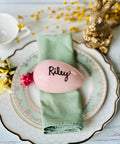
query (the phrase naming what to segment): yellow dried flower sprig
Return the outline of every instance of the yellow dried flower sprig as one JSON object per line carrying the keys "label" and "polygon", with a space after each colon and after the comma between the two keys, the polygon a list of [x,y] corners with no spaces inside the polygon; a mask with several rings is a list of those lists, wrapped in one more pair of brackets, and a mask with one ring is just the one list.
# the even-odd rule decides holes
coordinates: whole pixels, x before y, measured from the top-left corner
{"label": "yellow dried flower sprig", "polygon": [[0,94],[5,91],[9,88],[11,87],[12,79],[13,76],[16,69],[16,67],[13,68],[11,67],[9,62],[7,58],[5,61],[2,61],[0,58]]}
{"label": "yellow dried flower sprig", "polygon": [[111,21],[112,25],[111,23],[111,27],[113,27],[117,25],[118,24],[120,24],[120,3],[117,1],[114,5],[113,9],[109,10],[108,13],[107,15],[106,13],[106,20]]}
{"label": "yellow dried flower sprig", "polygon": [[35,16],[37,22],[38,20],[39,22],[40,16],[39,18],[40,13],[39,10]]}
{"label": "yellow dried flower sprig", "polygon": [[[87,17],[89,16],[85,17],[85,12],[92,9],[91,6],[92,8],[92,4],[90,1],[89,6],[91,7],[87,8],[83,7],[80,8],[79,3],[79,1],[70,1],[71,5],[75,4],[76,6],[75,5],[74,10],[71,9],[74,9],[69,6],[68,5],[65,9],[70,12],[69,13],[69,14],[61,12],[62,13],[56,14],[57,12],[58,11],[62,9],[59,7],[57,11],[55,10],[52,9],[52,11],[49,6],[48,9],[51,10],[51,15],[49,17],[50,19],[53,18],[53,14],[55,14],[54,18],[58,21],[60,18],[64,16],[64,21],[68,22],[66,23],[72,22],[76,22],[81,23],[82,22],[82,18],[83,18],[87,21],[89,17]],[[66,7],[67,3],[67,2],[68,1],[64,0],[64,3],[63,3]]]}
{"label": "yellow dried flower sprig", "polygon": [[[44,12],[42,8],[41,10],[37,11],[37,13],[35,14],[31,14],[31,17],[34,18],[35,16],[35,20],[38,21],[40,20],[40,14]],[[50,7],[47,8],[50,9]]]}
{"label": "yellow dried flower sprig", "polygon": [[[79,1],[75,0],[77,1],[71,0],[70,3],[71,5],[75,5],[71,7],[70,6],[70,5],[69,6],[66,0],[64,0],[63,5],[64,3],[65,8],[68,12],[69,13],[62,12],[61,10],[63,10],[59,7],[58,6],[57,10],[51,9],[52,8],[48,6],[47,9],[50,10],[51,14],[49,16],[50,19],[54,18],[55,19],[58,21],[62,18],[62,21],[64,18],[64,21],[68,23],[70,22],[74,22],[81,23],[83,20],[88,21],[89,17],[89,12],[91,12],[93,5],[93,3],[91,2],[88,3],[88,6],[84,7],[85,6],[81,7]],[[109,12],[106,16],[106,20],[108,20],[112,22],[110,23],[116,22],[120,23],[120,5],[118,1],[115,4],[113,9],[109,11]],[[42,10],[41,10],[36,13],[38,14],[32,14],[31,17],[35,17],[37,21],[38,19],[39,21],[39,15],[44,11]],[[48,27],[50,26],[45,26],[46,29],[50,28]],[[62,31],[64,34],[66,30],[62,30]],[[78,30],[73,29],[75,30],[71,30],[75,32]],[[60,10],[61,11],[60,13],[59,12]],[[57,29],[59,28],[57,27],[56,27]],[[88,0],[83,0],[86,1]],[[58,11],[58,14],[57,12]]]}

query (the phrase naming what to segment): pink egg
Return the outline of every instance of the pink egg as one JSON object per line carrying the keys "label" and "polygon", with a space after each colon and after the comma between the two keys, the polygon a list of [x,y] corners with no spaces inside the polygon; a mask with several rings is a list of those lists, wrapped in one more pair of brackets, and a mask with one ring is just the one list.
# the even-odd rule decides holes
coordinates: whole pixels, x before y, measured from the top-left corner
{"label": "pink egg", "polygon": [[46,60],[41,62],[35,67],[33,75],[35,83],[40,89],[46,92],[55,93],[63,93],[67,92],[80,88],[80,87],[83,83],[84,79],[81,73],[76,69],[70,65],[60,61],[54,60]]}

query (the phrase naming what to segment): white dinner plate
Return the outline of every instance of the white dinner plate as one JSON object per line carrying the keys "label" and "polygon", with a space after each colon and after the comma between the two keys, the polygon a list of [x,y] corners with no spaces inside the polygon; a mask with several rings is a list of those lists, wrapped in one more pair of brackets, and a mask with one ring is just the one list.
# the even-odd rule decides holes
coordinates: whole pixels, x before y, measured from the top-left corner
{"label": "white dinner plate", "polygon": [[[117,108],[116,107],[117,102],[119,98],[118,96],[118,92],[119,82],[117,77],[113,70],[112,66],[101,54],[94,50],[90,49],[89,49],[83,44],[74,44],[74,48],[78,51],[81,50],[90,55],[96,60],[103,69],[105,74],[106,74],[107,84],[108,87],[107,92],[106,98],[100,110],[90,119],[85,121],[84,124],[84,128],[81,132],[81,133],[66,134],[64,138],[63,138],[61,134],[55,135],[47,135],[46,139],[43,138],[43,140],[41,143],[40,137],[44,137],[44,134],[41,135],[40,129],[34,127],[30,125],[31,121],[27,120],[27,123],[19,117],[21,113],[16,114],[15,109],[16,108],[12,109],[12,106],[14,107],[14,103],[13,106],[8,103],[6,108],[4,108],[4,113],[2,113],[2,115],[4,122],[7,126],[9,130],[16,134],[23,140],[27,140],[34,143],[40,143],[49,144],[54,142],[52,141],[56,141],[56,143],[60,143],[58,140],[61,138],[61,142],[63,144],[81,142],[87,141],[90,138],[97,132],[101,130],[102,130],[104,125],[111,120],[115,113]],[[30,42],[23,47],[18,51],[10,58],[10,62],[15,66],[16,65],[17,66],[24,62],[26,58],[30,56],[35,52],[37,51],[37,45],[36,41],[32,41],[34,42]],[[8,102],[6,98],[4,103]],[[11,98],[11,103],[12,101],[12,95]],[[8,110],[9,108],[9,113],[7,112]]]}
{"label": "white dinner plate", "polygon": [[[64,134],[44,135],[38,127],[31,126],[31,120],[22,115],[21,111],[18,112],[18,107],[15,107],[13,99],[13,96],[11,96],[11,101],[15,111],[17,112],[19,116],[17,116],[13,110],[9,109],[10,114],[6,117],[5,122],[10,128],[13,132],[18,134],[21,139],[30,141],[37,144],[41,143],[48,144],[56,142],[54,143],[60,143],[64,144],[71,143],[82,142],[87,140],[97,132],[103,129],[103,126],[109,121],[110,121],[114,114],[115,114],[117,101],[118,101],[118,88],[119,84],[116,75],[113,70],[112,67],[101,54],[94,50],[90,49],[87,48],[84,44],[78,45],[79,44],[74,44],[74,48],[76,49],[77,53],[81,52],[81,49],[86,55],[90,54],[88,55],[92,58],[90,59],[95,59],[95,61],[103,70],[106,76],[108,89],[107,90],[107,94],[104,102],[100,110],[93,116],[89,119],[85,121],[84,122],[84,128],[81,132]],[[10,62],[14,65],[18,65],[25,62],[26,58],[30,58],[31,54],[37,51],[37,46],[36,42],[32,42],[28,44],[21,51],[17,51],[15,55],[11,57]],[[14,126],[11,122],[11,120],[14,121]],[[20,116],[21,118],[18,117]],[[23,121],[25,120],[26,122]]]}

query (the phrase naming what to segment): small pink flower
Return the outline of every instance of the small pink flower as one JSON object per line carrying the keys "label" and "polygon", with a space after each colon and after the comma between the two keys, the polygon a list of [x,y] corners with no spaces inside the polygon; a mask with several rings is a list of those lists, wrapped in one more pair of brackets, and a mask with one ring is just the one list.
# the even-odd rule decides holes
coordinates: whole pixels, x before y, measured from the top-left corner
{"label": "small pink flower", "polygon": [[33,72],[31,73],[27,73],[27,75],[24,75],[20,76],[19,74],[20,80],[20,84],[25,86],[29,86],[34,80],[33,79]]}

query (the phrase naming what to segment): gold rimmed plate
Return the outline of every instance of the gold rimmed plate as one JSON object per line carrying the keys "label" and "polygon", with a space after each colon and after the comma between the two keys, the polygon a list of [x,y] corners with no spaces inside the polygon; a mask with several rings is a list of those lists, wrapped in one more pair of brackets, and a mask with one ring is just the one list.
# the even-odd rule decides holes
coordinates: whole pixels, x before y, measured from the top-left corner
{"label": "gold rimmed plate", "polygon": [[[34,127],[29,126],[27,127],[23,126],[22,131],[25,131],[29,129],[29,133],[24,132],[24,134],[19,132],[18,134],[24,139],[27,139],[34,142],[35,143],[53,143],[53,141],[60,143],[59,139],[60,140],[62,141],[60,142],[64,144],[69,143],[82,142],[87,140],[95,133],[103,128],[103,125],[107,123],[113,116],[116,110],[116,104],[118,100],[118,94],[117,96],[118,88],[118,81],[116,76],[114,72],[113,71],[112,66],[110,66],[110,64],[106,62],[104,58],[96,51],[86,48],[84,44],[80,44],[82,45],[74,45],[74,46],[78,52],[82,50],[86,55],[86,52],[92,56],[89,57],[94,57],[95,61],[97,60],[95,59],[99,59],[99,63],[98,65],[103,68],[105,75],[106,73],[107,83],[108,89],[105,101],[100,110],[92,117],[84,122],[84,127],[83,131],[80,132],[82,133],[76,133],[61,135],[47,135],[47,136],[42,133],[41,130],[38,129]],[[26,45],[26,46],[23,50],[16,53],[16,55],[11,58],[11,63],[17,63],[17,61],[19,65],[21,62],[24,63],[25,59],[30,56],[33,52],[37,51],[36,46],[36,42],[33,42],[33,43]],[[20,57],[22,57],[21,61],[17,59]],[[85,66],[85,68],[81,68],[85,71],[87,71]],[[14,117],[15,121],[17,121],[17,117]],[[86,72],[86,75],[90,75],[91,74]],[[18,124],[17,128],[18,127],[22,124],[22,123]],[[32,102],[33,106],[35,102],[33,100]],[[17,132],[16,128],[14,128],[14,131]],[[14,107],[16,111],[16,109],[13,104],[13,108]],[[29,121],[28,119],[28,123],[32,123]],[[28,55],[28,50],[30,51]],[[25,54],[27,55],[23,55],[23,53]],[[19,116],[21,116],[19,112]],[[101,121],[98,120],[101,119]],[[41,137],[42,139],[42,140],[40,139]],[[11,98],[12,100],[12,95]],[[109,112],[108,110],[109,107]],[[33,49],[34,47],[34,51]],[[32,53],[31,51],[32,49]],[[13,103],[13,99],[12,102]],[[39,136],[39,140],[38,138]]]}

